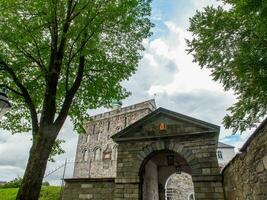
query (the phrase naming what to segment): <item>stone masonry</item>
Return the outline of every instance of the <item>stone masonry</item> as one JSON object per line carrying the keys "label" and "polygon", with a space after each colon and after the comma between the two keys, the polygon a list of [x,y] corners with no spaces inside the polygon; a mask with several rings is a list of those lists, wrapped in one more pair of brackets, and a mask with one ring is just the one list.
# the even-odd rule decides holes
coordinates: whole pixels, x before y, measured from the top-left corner
{"label": "stone masonry", "polygon": [[116,174],[116,165],[117,149],[117,145],[111,138],[111,136],[148,114],[156,109],[155,100],[150,100],[144,102],[126,107],[113,110],[109,112],[103,113],[92,117],[92,121],[85,124],[86,134],[79,136],[77,148],[76,155],[73,178],[111,178],[111,177],[115,178]]}
{"label": "stone masonry", "polygon": [[166,185],[166,195],[168,200],[191,200],[190,197],[193,196],[194,196],[194,187],[192,177],[190,174],[182,172],[181,174],[173,174],[169,179]]}
{"label": "stone masonry", "polygon": [[[159,198],[159,200],[165,200],[164,193],[162,189],[169,177],[176,172],[176,167],[172,164],[166,164],[166,155],[171,154],[176,155],[178,164],[181,160],[181,171],[188,173],[192,176],[196,200],[224,200],[222,185],[222,178],[219,172],[218,162],[216,152],[218,141],[219,127],[215,125],[205,122],[168,110],[161,108],[156,109],[155,102],[151,100],[138,104],[114,110],[109,112],[94,116],[92,120],[85,125],[87,131],[85,135],[80,135],[77,147],[76,157],[74,171],[74,178],[65,180],[66,184],[63,196],[64,200],[88,199],[141,200],[152,200],[144,198],[149,187],[156,191],[152,198]],[[153,174],[157,175],[154,177],[144,170],[149,162],[154,166]],[[150,160],[152,154],[156,156],[154,160]],[[153,182],[145,180],[148,176]]]}
{"label": "stone masonry", "polygon": [[[194,185],[195,199],[200,200],[224,200],[221,178],[219,171],[218,163],[216,155],[216,151],[218,139],[219,127],[184,116],[165,109],[159,108],[136,123],[113,136],[114,141],[118,143],[117,174],[115,180],[116,186],[114,193],[114,199],[119,200],[132,200],[143,199],[142,190],[142,179],[140,179],[140,172],[144,163],[150,154],[164,150],[168,150],[176,153],[185,159],[190,167]],[[169,128],[162,132],[158,129],[161,123],[166,124]],[[173,170],[170,175],[175,172]]]}
{"label": "stone masonry", "polygon": [[235,158],[224,168],[223,173],[223,178],[225,197],[228,200],[267,200],[267,117],[259,127],[252,135],[240,150],[240,154],[237,154]]}

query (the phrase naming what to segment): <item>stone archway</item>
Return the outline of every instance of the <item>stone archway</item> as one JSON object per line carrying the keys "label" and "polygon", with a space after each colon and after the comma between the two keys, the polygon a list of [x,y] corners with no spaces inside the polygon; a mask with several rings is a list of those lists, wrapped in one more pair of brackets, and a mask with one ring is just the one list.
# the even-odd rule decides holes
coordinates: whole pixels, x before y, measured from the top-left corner
{"label": "stone archway", "polygon": [[185,159],[177,153],[173,151],[167,150],[162,150],[158,151],[155,151],[146,157],[141,166],[139,174],[140,180],[140,187],[141,199],[146,200],[166,200],[166,195],[165,186],[170,176],[176,173],[184,173],[191,174],[191,169],[189,165]]}
{"label": "stone archway", "polygon": [[[114,198],[120,200],[124,199],[139,200],[143,199],[143,192],[144,176],[143,172],[147,164],[155,156],[160,155],[164,157],[158,160],[166,159],[167,154],[171,153],[176,155],[187,164],[190,173],[194,184],[195,200],[224,200],[222,185],[222,178],[220,174],[217,159],[216,152],[219,130],[217,126],[164,109],[160,108],[133,124],[129,126],[111,138],[118,144],[117,172],[117,176],[115,180],[116,185],[114,193]],[[147,200],[161,200],[160,191],[154,186],[155,191],[159,194],[153,199],[144,199]],[[165,182],[170,175],[176,171],[175,170],[165,170]],[[160,182],[159,177],[151,181]],[[156,166],[160,165],[157,162]]]}

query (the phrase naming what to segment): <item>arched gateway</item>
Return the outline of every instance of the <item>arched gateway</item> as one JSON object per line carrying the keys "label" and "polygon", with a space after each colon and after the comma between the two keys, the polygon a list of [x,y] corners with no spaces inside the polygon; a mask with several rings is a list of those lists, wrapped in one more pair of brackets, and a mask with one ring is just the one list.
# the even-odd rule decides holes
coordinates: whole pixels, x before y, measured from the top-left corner
{"label": "arched gateway", "polygon": [[215,125],[208,123],[183,115],[161,108],[160,108],[113,136],[113,140],[118,143],[117,174],[115,179],[116,187],[114,193],[114,199],[124,199],[165,200],[165,195],[164,186],[169,176],[175,173],[185,172],[191,174],[194,186],[195,199],[216,200],[224,199],[220,174],[216,154],[216,150],[219,132],[219,127]]}
{"label": "arched gateway", "polygon": [[[116,177],[103,179],[71,179],[67,181],[63,197],[66,199],[83,199],[146,200],[170,200],[174,199],[171,195],[176,193],[166,188],[167,182],[173,174],[186,174],[190,177],[191,183],[191,188],[184,188],[188,192],[184,200],[190,199],[203,200],[224,200],[221,178],[216,155],[216,150],[218,142],[219,128],[218,126],[205,122],[162,108],[159,108],[137,121],[127,127],[111,137],[117,144],[116,150],[117,152]],[[75,192],[79,193],[75,197]]]}

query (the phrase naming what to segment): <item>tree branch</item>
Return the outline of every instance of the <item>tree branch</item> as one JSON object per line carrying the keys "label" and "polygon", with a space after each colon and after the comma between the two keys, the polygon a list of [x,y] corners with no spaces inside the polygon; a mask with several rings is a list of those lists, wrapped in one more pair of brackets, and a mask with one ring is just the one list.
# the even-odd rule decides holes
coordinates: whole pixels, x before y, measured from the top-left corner
{"label": "tree branch", "polygon": [[6,88],[12,92],[22,97],[24,97],[24,95],[20,92],[4,84],[0,84],[0,87]]}
{"label": "tree branch", "polygon": [[58,56],[59,66],[56,67],[60,67],[60,65],[61,65],[64,54],[64,50],[66,43],[66,39],[67,41],[66,35],[69,29],[71,21],[71,17],[72,13],[71,13],[73,9],[72,8],[73,0],[68,0],[68,5],[66,16],[64,23],[63,28],[61,39],[58,51]]}
{"label": "tree branch", "polygon": [[36,109],[34,104],[32,100],[30,95],[29,95],[28,91],[24,85],[21,82],[16,75],[13,69],[5,62],[1,59],[0,60],[0,66],[2,66],[5,70],[7,72],[10,74],[13,80],[17,87],[21,90],[21,94],[22,94],[26,103],[27,104],[30,111],[32,122],[32,132],[33,134],[38,133],[39,126],[38,123],[38,119]]}
{"label": "tree branch", "polygon": [[85,59],[84,55],[81,55],[79,59],[79,65],[77,75],[75,80],[72,86],[68,92],[67,93],[61,109],[57,118],[54,123],[55,127],[59,130],[63,125],[66,118],[67,118],[68,112],[72,103],[74,96],[78,90],[81,84],[83,76],[84,71]]}

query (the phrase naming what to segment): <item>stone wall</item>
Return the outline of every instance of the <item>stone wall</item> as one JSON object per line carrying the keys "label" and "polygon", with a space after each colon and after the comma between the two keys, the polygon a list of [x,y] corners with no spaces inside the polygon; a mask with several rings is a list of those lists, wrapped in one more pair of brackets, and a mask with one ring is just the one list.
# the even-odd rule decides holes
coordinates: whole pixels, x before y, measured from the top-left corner
{"label": "stone wall", "polygon": [[149,161],[146,166],[145,169],[146,173],[144,179],[143,187],[144,187],[143,195],[143,199],[152,200],[157,200],[159,199],[158,186],[158,178],[157,165],[156,165],[151,161]]}
{"label": "stone wall", "polygon": [[[193,176],[194,187],[196,194],[196,199],[215,200],[223,200],[223,193],[221,179],[219,172],[217,160],[215,151],[216,147],[212,137],[206,135],[201,137],[180,137],[179,140],[175,140],[152,142],[151,141],[123,143],[119,144],[118,149],[117,172],[116,183],[121,183],[123,188],[120,193],[115,189],[115,197],[119,200],[127,199],[136,200],[138,199],[139,187],[139,178],[138,173],[142,162],[150,152],[166,149],[174,151],[185,157],[188,161],[193,172],[192,176]],[[135,185],[135,191],[129,191],[126,183]],[[128,197],[130,194],[138,196],[136,198]],[[195,155],[190,153],[189,148],[194,151]]]}
{"label": "stone wall", "polygon": [[267,117],[265,120],[259,127],[252,135],[244,145],[241,149],[241,153],[236,155],[236,157],[224,168],[223,173],[223,180],[225,196],[227,200],[267,200]]}
{"label": "stone wall", "polygon": [[115,187],[114,179],[110,178],[111,179],[65,179],[65,186],[63,194],[63,200],[78,200],[89,199],[96,200],[94,199],[101,200],[113,200],[114,189]]}

